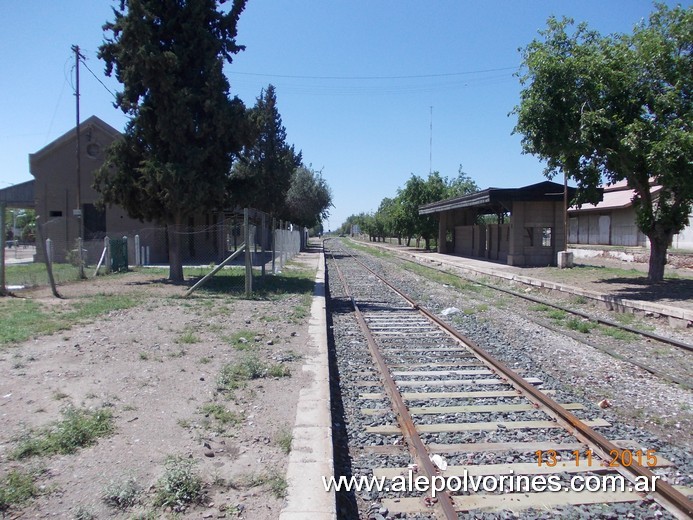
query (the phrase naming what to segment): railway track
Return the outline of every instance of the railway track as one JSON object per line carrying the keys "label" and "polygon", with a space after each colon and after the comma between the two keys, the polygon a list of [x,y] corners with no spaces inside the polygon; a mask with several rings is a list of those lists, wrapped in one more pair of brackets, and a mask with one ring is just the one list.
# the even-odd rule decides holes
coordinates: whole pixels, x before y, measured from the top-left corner
{"label": "railway track", "polygon": [[[460,272],[455,269],[422,262],[395,253],[397,259],[407,266],[453,277],[497,293],[508,295],[520,301],[530,302],[546,309],[554,309],[583,323],[589,323],[589,327],[601,325],[614,332],[643,338],[646,348],[632,351],[603,344],[604,341],[592,341],[583,333],[573,332],[542,317],[528,318],[543,327],[567,335],[620,361],[632,364],[668,382],[676,384],[685,389],[693,389],[693,381],[687,356],[693,352],[693,344],[679,339],[622,323],[612,319],[608,319],[593,312],[585,312],[577,309],[575,305],[569,306],[557,303],[554,298],[542,298],[507,288],[494,283],[488,283]],[[650,352],[659,358],[662,351],[653,346],[661,343],[664,351],[672,357],[666,371],[655,367],[643,359],[642,352]]]}
{"label": "railway track", "polygon": [[[382,518],[394,517],[443,518],[472,517],[482,509],[493,518],[514,512],[532,518],[557,512],[594,515],[642,517],[668,515],[682,519],[693,515],[693,504],[680,490],[665,481],[664,476],[671,473],[672,463],[653,450],[626,439],[610,441],[596,430],[610,425],[587,408],[543,387],[541,374],[517,374],[415,302],[332,240],[326,243],[334,333],[346,347],[338,368],[340,402],[345,416],[343,428],[348,439],[347,475],[375,478],[383,487],[352,493],[341,508],[343,517]],[[575,485],[591,486],[581,493]]]}

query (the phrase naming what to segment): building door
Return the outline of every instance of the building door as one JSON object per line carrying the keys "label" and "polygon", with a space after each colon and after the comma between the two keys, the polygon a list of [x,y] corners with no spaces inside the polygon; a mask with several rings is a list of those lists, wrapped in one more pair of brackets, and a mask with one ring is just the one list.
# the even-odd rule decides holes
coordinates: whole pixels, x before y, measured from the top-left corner
{"label": "building door", "polygon": [[599,218],[599,239],[598,243],[601,245],[610,245],[610,215],[601,215]]}

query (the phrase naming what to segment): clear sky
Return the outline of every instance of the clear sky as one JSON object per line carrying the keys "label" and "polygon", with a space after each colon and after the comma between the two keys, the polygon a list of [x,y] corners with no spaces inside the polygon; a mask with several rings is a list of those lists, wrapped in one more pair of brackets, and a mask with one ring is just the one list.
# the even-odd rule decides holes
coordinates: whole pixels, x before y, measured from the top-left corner
{"label": "clear sky", "polygon": [[[534,157],[522,155],[519,136],[511,134],[516,119],[508,114],[519,101],[520,85],[514,74],[520,65],[519,49],[536,37],[550,15],[569,16],[603,33],[628,32],[654,9],[652,2],[641,0],[425,0],[250,0],[239,22],[237,42],[247,47],[227,69],[232,92],[251,107],[263,87],[274,83],[288,142],[303,152],[303,162],[322,172],[332,190],[334,206],[326,226],[335,229],[352,213],[375,211],[383,197],[392,197],[412,173],[426,177],[430,168],[454,178],[460,165],[481,188],[519,186],[543,181],[543,166]],[[81,119],[96,115],[120,131],[127,120],[112,104],[112,92],[119,90],[118,82],[104,76],[104,64],[95,56],[103,38],[102,23],[113,18],[111,8],[118,0],[0,0],[0,154],[2,158],[0,188],[31,179],[27,157],[75,126],[74,59],[70,46],[79,45],[90,69],[80,68]]]}

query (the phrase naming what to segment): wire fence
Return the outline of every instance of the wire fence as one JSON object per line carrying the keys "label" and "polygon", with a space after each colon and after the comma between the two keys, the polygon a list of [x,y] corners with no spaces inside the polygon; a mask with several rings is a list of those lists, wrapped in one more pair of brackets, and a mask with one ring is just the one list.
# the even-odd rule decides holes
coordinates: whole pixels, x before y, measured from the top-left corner
{"label": "wire fence", "polygon": [[278,272],[306,245],[307,231],[273,218],[258,210],[246,209],[239,211],[194,216],[177,228],[146,223],[136,229],[119,229],[116,222],[108,232],[89,229],[76,217],[53,217],[38,223],[36,244],[5,243],[2,271],[4,275],[0,289],[15,291],[27,287],[46,285],[50,282],[46,265],[50,265],[56,284],[135,269],[145,272],[168,272],[172,244],[178,244],[178,253],[183,265],[186,278],[193,279],[201,277],[210,272],[214,267],[225,263],[219,275],[225,277],[226,283],[222,286],[233,291],[244,290],[248,295],[252,294],[253,280]]}

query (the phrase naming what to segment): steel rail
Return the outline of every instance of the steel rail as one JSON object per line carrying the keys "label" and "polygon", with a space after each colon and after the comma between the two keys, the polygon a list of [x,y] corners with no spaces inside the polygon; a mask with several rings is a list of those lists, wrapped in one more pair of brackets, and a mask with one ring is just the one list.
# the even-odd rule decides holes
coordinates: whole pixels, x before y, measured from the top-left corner
{"label": "steel rail", "polygon": [[[601,434],[592,429],[550,397],[536,388],[502,362],[480,347],[473,341],[460,333],[438,317],[426,309],[419,306],[416,302],[358,259],[351,255],[354,260],[402,297],[417,310],[466,346],[498,372],[502,374],[513,386],[531,398],[547,410],[572,434],[596,450],[592,450],[606,460],[612,459],[611,453],[618,453],[620,458],[625,450],[617,446]],[[693,502],[667,482],[659,480],[657,484],[657,490],[651,493],[659,502],[681,518],[693,518]],[[629,467],[621,466],[614,469],[631,480],[635,477],[647,478],[649,482],[654,482],[655,473],[645,467],[634,462]]]}
{"label": "steel rail", "polygon": [[[349,291],[349,287],[333,255],[331,255],[334,264],[345,291],[351,302],[359,325],[367,340],[370,352],[378,366],[385,390],[391,401],[393,409],[397,417],[404,438],[418,464],[425,472],[429,482],[433,482],[433,479],[438,473],[418,432],[412,418],[372,334],[354,298]],[[447,491],[437,493],[438,503],[446,520],[457,520],[458,516],[455,509],[453,500]]]}

